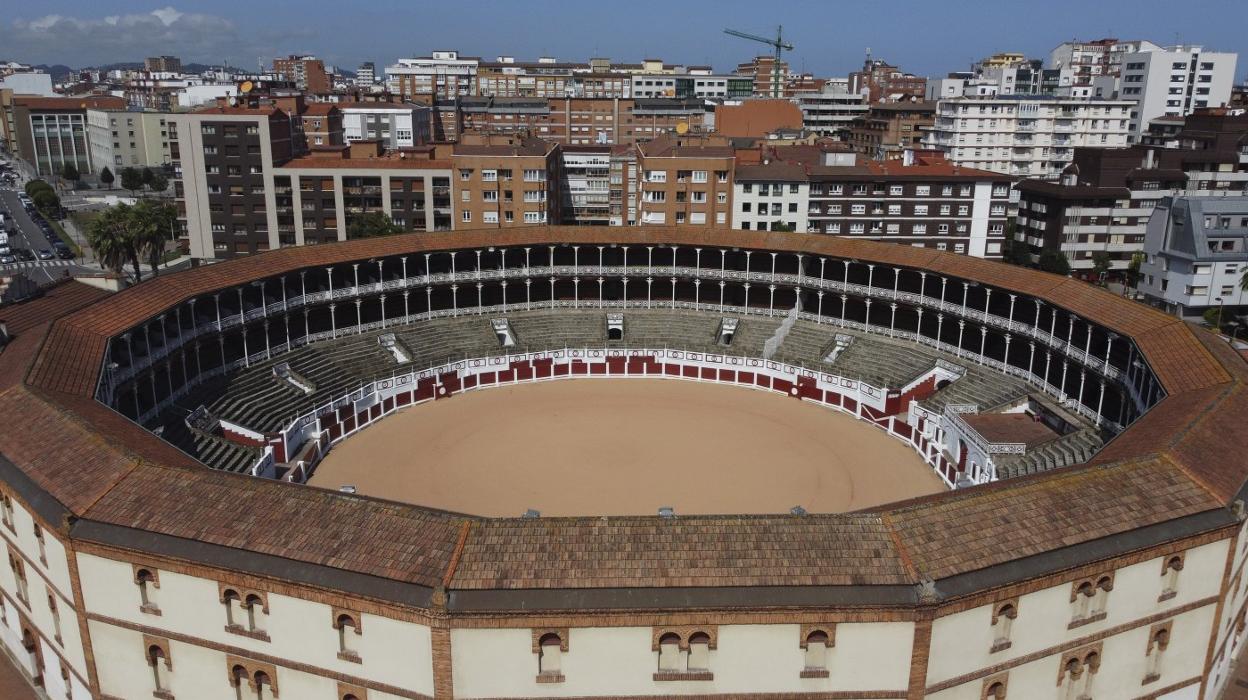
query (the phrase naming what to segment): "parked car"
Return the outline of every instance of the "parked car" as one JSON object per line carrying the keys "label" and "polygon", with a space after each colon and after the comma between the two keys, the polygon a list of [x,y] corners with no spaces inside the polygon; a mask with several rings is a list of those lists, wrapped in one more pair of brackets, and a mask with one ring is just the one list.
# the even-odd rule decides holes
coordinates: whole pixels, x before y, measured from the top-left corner
{"label": "parked car", "polygon": [[16,257],[12,255],[0,255],[0,264],[7,264],[17,262]]}
{"label": "parked car", "polygon": [[47,249],[40,249],[37,254],[38,260],[51,260],[55,257],[51,251]]}
{"label": "parked car", "polygon": [[75,256],[74,252],[68,247],[63,246],[57,248],[56,251],[57,257],[62,260],[73,260]]}
{"label": "parked car", "polygon": [[20,261],[33,261],[36,259],[34,254],[31,250],[23,248],[14,248],[13,253]]}

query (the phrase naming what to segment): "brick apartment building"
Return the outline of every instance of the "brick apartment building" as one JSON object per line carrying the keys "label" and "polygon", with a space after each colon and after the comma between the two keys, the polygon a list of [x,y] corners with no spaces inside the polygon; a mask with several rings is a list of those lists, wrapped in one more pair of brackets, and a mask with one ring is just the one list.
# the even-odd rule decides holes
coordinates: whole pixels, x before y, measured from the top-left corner
{"label": "brick apartment building", "polygon": [[913,100],[896,102],[872,103],[865,115],[853,121],[850,127],[848,141],[857,153],[876,160],[892,160],[901,158],[906,150],[920,148],[926,131],[935,122],[936,102],[932,101]]}
{"label": "brick apartment building", "polygon": [[865,93],[870,103],[903,99],[923,99],[926,91],[926,79],[906,72],[881,60],[874,60],[868,57],[861,70],[849,73],[849,93]]}
{"label": "brick apartment building", "polygon": [[726,137],[718,136],[664,134],[660,137],[636,146],[640,189],[637,222],[642,225],[653,224],[728,225],[731,217],[735,151]]}
{"label": "brick apartment building", "polygon": [[452,158],[458,195],[455,199],[455,225],[460,228],[503,227],[560,222],[561,197],[557,187],[560,180],[560,158],[557,144],[536,137],[517,134],[466,134],[455,147]]}
{"label": "brick apartment building", "polygon": [[6,92],[0,102],[0,122],[3,126],[6,150],[35,165],[37,174],[44,176],[60,173],[66,164],[73,164],[81,174],[95,173],[98,168],[111,163],[96,164],[92,158],[87,117],[87,109],[123,109],[127,106],[123,98],[104,95],[80,97],[42,97],[15,95]]}
{"label": "brick apartment building", "polygon": [[1138,145],[1116,149],[1076,148],[1073,160],[1057,183],[1026,179],[1018,184],[1020,196],[1015,240],[1026,243],[1034,260],[1044,250],[1061,250],[1075,271],[1086,274],[1092,270],[1096,253],[1109,254],[1110,270],[1120,271],[1128,267],[1134,254],[1142,253],[1148,221],[1156,205],[1166,196],[1248,196],[1248,115],[1236,114],[1224,109],[1205,109],[1191,114],[1171,141],[1174,147]]}
{"label": "brick apartment building", "polygon": [[602,145],[635,143],[650,140],[683,124],[689,132],[702,132],[709,128],[710,120],[701,100],[653,99],[523,98],[469,97],[458,99],[452,116],[450,104],[445,110],[439,107],[440,127],[443,137],[470,131],[498,133],[519,132],[531,133],[543,139],[567,145]]}
{"label": "brick apartment building", "polygon": [[273,72],[292,82],[300,89],[313,94],[324,94],[330,92],[332,83],[322,60],[312,56],[291,55],[283,58],[275,58],[273,62]]}

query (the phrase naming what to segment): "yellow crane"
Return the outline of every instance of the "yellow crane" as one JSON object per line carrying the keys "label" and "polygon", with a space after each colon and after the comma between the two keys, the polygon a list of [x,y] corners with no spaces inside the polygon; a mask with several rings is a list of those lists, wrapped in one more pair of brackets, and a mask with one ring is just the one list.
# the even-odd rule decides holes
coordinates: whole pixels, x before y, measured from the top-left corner
{"label": "yellow crane", "polygon": [[783,41],[782,26],[778,26],[776,35],[774,39],[726,28],[724,32],[729,35],[766,44],[774,48],[774,58],[771,85],[771,92],[773,97],[783,97],[780,69],[782,51],[792,51],[795,47],[790,43]]}

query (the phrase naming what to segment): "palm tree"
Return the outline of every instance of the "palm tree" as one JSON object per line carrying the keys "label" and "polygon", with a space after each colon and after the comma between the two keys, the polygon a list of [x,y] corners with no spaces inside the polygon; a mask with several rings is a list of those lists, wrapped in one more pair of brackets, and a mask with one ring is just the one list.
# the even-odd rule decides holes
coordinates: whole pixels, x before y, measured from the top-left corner
{"label": "palm tree", "polygon": [[125,204],[121,204],[104,211],[87,226],[86,237],[97,258],[103,265],[116,274],[122,274],[127,263],[133,265],[136,281],[141,281],[141,273],[132,226],[131,207]]}
{"label": "palm tree", "polygon": [[131,229],[133,233],[137,253],[146,258],[151,266],[154,275],[158,274],[158,266],[164,254],[176,221],[177,213],[173,204],[156,202],[152,200],[143,200],[130,209]]}

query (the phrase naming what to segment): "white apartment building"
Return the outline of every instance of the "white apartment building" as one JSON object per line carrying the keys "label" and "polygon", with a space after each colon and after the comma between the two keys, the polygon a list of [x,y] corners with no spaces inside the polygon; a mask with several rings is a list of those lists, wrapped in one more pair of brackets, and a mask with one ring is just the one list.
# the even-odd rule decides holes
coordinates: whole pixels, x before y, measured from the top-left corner
{"label": "white apartment building", "polygon": [[1145,258],[1140,267],[1139,289],[1149,301],[1180,317],[1199,317],[1206,309],[1222,307],[1225,321],[1248,305],[1248,292],[1241,288],[1240,282],[1248,267],[1248,200],[1241,197],[1166,197],[1155,208],[1148,222],[1145,244]]}
{"label": "white apartment building", "polygon": [[1147,130],[1150,121],[1160,116],[1184,116],[1201,107],[1216,107],[1228,103],[1234,82],[1237,59],[1236,53],[1207,51],[1199,46],[1176,46],[1124,54],[1119,86],[1119,97],[1137,102],[1131,114],[1129,142],[1138,142]]}
{"label": "white apartment building", "polygon": [[610,223],[610,184],[612,160],[610,146],[590,148],[563,148],[560,152],[561,163],[564,224],[605,225]]}
{"label": "white apartment building", "polygon": [[1121,147],[1127,144],[1129,115],[1134,103],[1127,100],[1078,100],[1041,96],[1004,96],[941,100],[937,106],[936,120],[928,135],[926,144],[944,151],[950,160],[960,165],[1016,176],[1055,179],[1072,159],[1075,147]]}
{"label": "white apartment building", "polygon": [[416,95],[434,95],[438,97],[449,98],[474,94],[475,84],[480,59],[475,57],[461,57],[457,51],[434,51],[430,57],[404,58],[386,68],[387,84],[389,91],[407,96]]}
{"label": "white apartment building", "polygon": [[380,139],[387,150],[409,148],[426,143],[431,137],[431,109],[426,106],[409,103],[354,102],[337,105],[342,115],[344,138],[349,142]]}
{"label": "white apartment building", "polygon": [[808,229],[808,212],[810,201],[810,177],[805,168],[796,164],[775,162],[766,164],[737,166],[734,186],[732,228],[751,230],[782,230],[805,233]]}
{"label": "white apartment building", "polygon": [[1124,56],[1131,53],[1159,50],[1161,47],[1147,40],[1120,41],[1116,39],[1109,38],[1086,42],[1072,41],[1063,43],[1051,50],[1047,66],[1053,68],[1070,68],[1074,72],[1077,85],[1090,85],[1097,76],[1118,76],[1120,72]]}
{"label": "white apartment building", "polygon": [[88,141],[92,159],[98,170],[108,166],[116,176],[118,169],[128,167],[154,167],[171,163],[169,113],[88,109],[86,113]]}
{"label": "white apartment building", "polygon": [[803,116],[803,128],[821,135],[832,135],[848,130],[854,120],[865,115],[870,108],[865,94],[845,91],[840,86],[829,83],[821,92],[800,95],[797,100]]}

